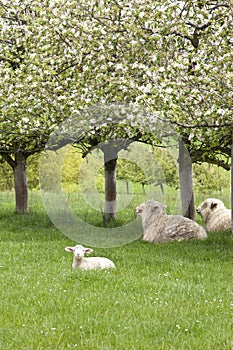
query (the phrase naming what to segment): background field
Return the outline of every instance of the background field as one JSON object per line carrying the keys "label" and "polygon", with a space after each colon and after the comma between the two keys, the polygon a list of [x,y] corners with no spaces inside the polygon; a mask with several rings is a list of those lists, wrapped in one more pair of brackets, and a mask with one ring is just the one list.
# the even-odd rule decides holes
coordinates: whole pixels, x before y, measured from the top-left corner
{"label": "background field", "polygon": [[[0,230],[1,234],[0,255],[1,290],[0,311],[0,349],[7,350],[61,349],[110,350],[142,350],[161,349],[172,350],[233,349],[233,274],[232,270],[233,244],[230,232],[209,235],[205,241],[179,242],[157,245],[138,241],[122,246],[108,249],[96,248],[93,255],[107,256],[115,262],[117,270],[105,271],[72,271],[72,255],[64,251],[65,247],[74,243],[59,232],[51,223],[44,210],[39,193],[35,192],[30,193],[31,214],[21,216],[14,213],[14,200],[12,192],[5,192],[1,194],[0,209]],[[119,213],[119,221],[124,222],[132,215],[135,203],[143,201],[143,195],[137,194],[130,203],[128,209]],[[84,207],[83,214],[87,209],[89,219],[100,223],[100,218],[96,212]],[[172,201],[176,195],[172,190],[169,195]]]}

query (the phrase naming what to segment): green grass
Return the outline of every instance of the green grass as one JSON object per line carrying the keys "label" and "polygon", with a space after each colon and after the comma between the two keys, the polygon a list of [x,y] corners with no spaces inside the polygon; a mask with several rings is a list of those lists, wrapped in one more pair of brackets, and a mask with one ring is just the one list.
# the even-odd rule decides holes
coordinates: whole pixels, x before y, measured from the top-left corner
{"label": "green grass", "polygon": [[[233,242],[230,232],[209,235],[205,241],[177,242],[157,245],[138,241],[119,247],[107,249],[95,248],[94,255],[107,256],[115,262],[117,268],[113,270],[97,271],[72,271],[72,255],[63,250],[66,246],[74,243],[55,228],[48,219],[37,194],[31,193],[31,214],[21,216],[14,213],[14,205],[11,193],[1,194],[0,215],[0,272],[1,276],[0,319],[0,350],[56,350],[74,349],[85,350],[149,350],[155,349],[178,350],[233,350]],[[123,211],[121,221],[125,220]]]}

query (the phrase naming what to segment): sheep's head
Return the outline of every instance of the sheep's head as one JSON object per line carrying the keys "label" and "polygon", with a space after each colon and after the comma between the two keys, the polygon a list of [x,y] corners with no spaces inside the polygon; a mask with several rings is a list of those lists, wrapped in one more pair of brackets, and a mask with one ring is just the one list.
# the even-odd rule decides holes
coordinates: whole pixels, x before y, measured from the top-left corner
{"label": "sheep's head", "polygon": [[74,255],[77,260],[83,258],[85,254],[89,254],[93,252],[93,249],[84,247],[81,245],[77,245],[73,247],[67,247],[64,249],[68,252],[73,252]]}
{"label": "sheep's head", "polygon": [[146,201],[148,202],[143,203],[137,207],[136,206],[135,213],[138,215],[142,216],[146,215],[149,216],[153,214],[153,215],[157,216],[165,213],[165,209],[167,207],[158,202],[153,200]]}
{"label": "sheep's head", "polygon": [[220,200],[213,198],[208,198],[197,207],[196,210],[199,215],[203,217],[205,214],[210,213],[216,210],[225,208],[224,203]]}

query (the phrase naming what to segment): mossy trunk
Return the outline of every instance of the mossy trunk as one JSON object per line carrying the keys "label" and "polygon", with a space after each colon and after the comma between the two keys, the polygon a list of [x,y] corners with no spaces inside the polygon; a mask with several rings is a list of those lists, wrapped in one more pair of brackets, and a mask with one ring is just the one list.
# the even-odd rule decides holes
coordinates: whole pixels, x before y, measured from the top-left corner
{"label": "mossy trunk", "polygon": [[181,196],[182,208],[183,216],[184,216],[191,219],[195,221],[196,220],[194,200],[193,186],[192,169],[192,164],[191,159],[187,150],[184,145],[183,141],[181,140],[180,139],[179,146],[179,177]]}
{"label": "mossy trunk", "polygon": [[105,179],[105,200],[104,221],[107,222],[114,221],[116,218],[116,177],[117,157],[117,153],[110,149],[112,148],[108,148],[104,150],[104,157]]}
{"label": "mossy trunk", "polygon": [[105,164],[105,206],[104,217],[104,221],[108,222],[116,219],[116,169],[117,159],[112,159],[114,160],[107,161]]}
{"label": "mossy trunk", "polygon": [[232,236],[233,234],[233,145],[232,143],[231,150],[231,210],[232,226]]}
{"label": "mossy trunk", "polygon": [[13,167],[14,177],[15,196],[16,208],[16,212],[21,213],[27,213],[29,212],[28,199],[28,188],[26,170],[26,161],[27,159],[25,155],[21,152],[17,152],[15,155],[15,163]]}

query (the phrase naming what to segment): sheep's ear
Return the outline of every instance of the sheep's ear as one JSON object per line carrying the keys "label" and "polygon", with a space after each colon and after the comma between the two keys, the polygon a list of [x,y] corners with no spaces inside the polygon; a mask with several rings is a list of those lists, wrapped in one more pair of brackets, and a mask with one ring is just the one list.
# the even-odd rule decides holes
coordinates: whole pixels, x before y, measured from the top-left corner
{"label": "sheep's ear", "polygon": [[216,202],[212,202],[210,208],[213,209],[216,207],[217,207],[217,203]]}
{"label": "sheep's ear", "polygon": [[67,247],[66,246],[65,251],[69,252],[73,252],[74,250],[74,248],[72,247]]}
{"label": "sheep's ear", "polygon": [[85,253],[88,254],[89,254],[93,252],[93,249],[89,248],[85,248]]}
{"label": "sheep's ear", "polygon": [[157,204],[153,206],[152,209],[154,211],[155,211],[159,208],[159,204],[158,206]]}
{"label": "sheep's ear", "polygon": [[161,213],[159,212],[164,213],[165,213],[165,210],[166,206],[162,204],[161,205],[155,204],[152,209],[153,212],[156,212]]}

